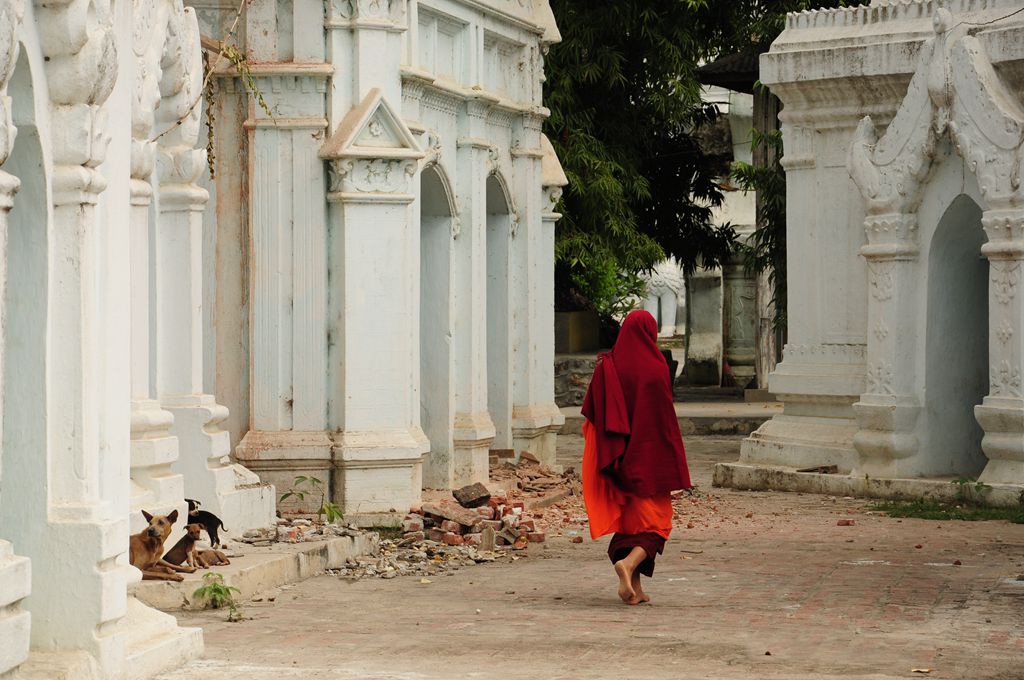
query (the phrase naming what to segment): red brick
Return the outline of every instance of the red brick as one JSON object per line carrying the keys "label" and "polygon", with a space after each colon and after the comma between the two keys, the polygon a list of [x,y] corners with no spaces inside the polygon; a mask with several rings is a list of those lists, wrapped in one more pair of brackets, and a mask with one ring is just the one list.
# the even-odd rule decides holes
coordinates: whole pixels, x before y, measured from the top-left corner
{"label": "red brick", "polygon": [[402,527],[404,532],[418,532],[423,531],[424,528],[423,517],[407,517],[403,520]]}
{"label": "red brick", "polygon": [[583,543],[583,539],[584,540],[582,536],[576,536],[571,539],[572,544],[573,543],[577,543],[575,544]]}
{"label": "red brick", "polygon": [[442,538],[442,542],[449,545],[461,545],[465,542],[461,535],[449,532],[444,534]]}
{"label": "red brick", "polygon": [[458,534],[462,534],[463,532],[462,525],[458,522],[451,520],[443,520],[440,525],[440,529],[447,532]]}
{"label": "red brick", "polygon": [[481,543],[482,535],[479,533],[471,533],[463,536],[463,540],[465,545],[479,546]]}
{"label": "red brick", "polygon": [[526,529],[531,532],[536,530],[535,522],[531,519],[521,519],[519,522],[519,526]]}
{"label": "red brick", "polygon": [[403,535],[403,540],[421,541],[425,539],[425,534],[421,531],[416,532],[408,532]]}
{"label": "red brick", "polygon": [[427,535],[429,539],[433,541],[442,542],[444,535],[445,537],[446,532],[438,528],[431,528]]}
{"label": "red brick", "polygon": [[529,542],[538,543],[545,541],[545,533],[542,531],[535,531],[527,533],[527,538]]}
{"label": "red brick", "polygon": [[481,518],[489,520],[494,518],[495,510],[492,506],[485,506],[483,507],[476,508],[476,512]]}

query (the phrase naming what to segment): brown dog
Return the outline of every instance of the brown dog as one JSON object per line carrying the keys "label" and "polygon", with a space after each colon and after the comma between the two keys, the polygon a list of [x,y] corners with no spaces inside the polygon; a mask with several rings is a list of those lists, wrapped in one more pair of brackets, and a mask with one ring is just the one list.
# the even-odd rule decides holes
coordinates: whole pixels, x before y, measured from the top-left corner
{"label": "brown dog", "polygon": [[224,565],[229,565],[230,561],[224,553],[218,550],[203,550],[199,551],[198,556],[199,561],[204,567]]}
{"label": "brown dog", "polygon": [[197,558],[196,542],[201,538],[202,525],[197,523],[185,525],[186,533],[163,557],[163,561],[173,565],[180,565],[184,563],[194,571],[197,568],[206,568],[205,564]]}
{"label": "brown dog", "polygon": [[142,513],[149,525],[141,532],[130,537],[130,563],[143,572],[143,580],[165,580],[182,581],[183,577],[176,572],[181,571],[189,573],[196,570],[190,567],[181,567],[170,564],[161,559],[164,543],[171,532],[172,526],[179,516],[176,509],[166,516],[154,516],[143,509]]}

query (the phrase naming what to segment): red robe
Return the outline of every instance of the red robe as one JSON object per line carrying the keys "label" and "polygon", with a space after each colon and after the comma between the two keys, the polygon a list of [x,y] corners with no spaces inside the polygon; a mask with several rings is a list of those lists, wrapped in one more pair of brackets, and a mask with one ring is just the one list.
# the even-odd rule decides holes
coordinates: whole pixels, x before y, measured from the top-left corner
{"label": "red robe", "polygon": [[667,364],[657,345],[657,323],[647,311],[633,311],[626,317],[613,350],[600,356],[581,412],[594,426],[598,472],[608,476],[626,493],[649,497],[692,487],[668,376]]}

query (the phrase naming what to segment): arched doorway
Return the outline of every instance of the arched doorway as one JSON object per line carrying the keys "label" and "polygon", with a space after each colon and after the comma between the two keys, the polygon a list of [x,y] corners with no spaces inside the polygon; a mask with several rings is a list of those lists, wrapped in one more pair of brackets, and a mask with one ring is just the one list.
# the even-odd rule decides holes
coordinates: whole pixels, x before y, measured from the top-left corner
{"label": "arched doorway", "polygon": [[421,173],[420,216],[421,241],[420,254],[420,404],[421,426],[430,442],[431,449],[424,472],[424,486],[431,488],[448,488],[452,485],[453,459],[452,429],[454,420],[454,394],[452,388],[452,298],[451,283],[452,211],[448,190],[437,167],[429,167]]}
{"label": "arched doorway", "polygon": [[487,179],[486,192],[487,234],[486,242],[487,258],[487,335],[488,409],[496,431],[495,440],[492,447],[496,449],[509,449],[513,447],[511,425],[512,395],[511,341],[512,337],[509,276],[511,228],[511,212],[504,188],[496,176],[492,175]]}
{"label": "arched doorway", "polygon": [[23,49],[8,87],[12,101],[12,119],[18,131],[11,155],[2,169],[19,178],[20,184],[9,217],[6,254],[7,282],[3,300],[5,319],[3,350],[4,395],[3,408],[2,475],[0,481],[0,522],[5,538],[11,539],[17,552],[32,554],[29,541],[40,538],[41,530],[36,521],[45,522],[47,515],[48,461],[46,441],[46,347],[48,268],[48,215],[47,184],[41,144],[35,116],[33,86],[27,57]]}
{"label": "arched doorway", "polygon": [[928,262],[925,395],[924,453],[929,459],[929,469],[936,474],[955,474],[976,476],[984,467],[987,460],[981,449],[983,431],[974,416],[974,406],[981,403],[988,390],[988,262],[980,253],[986,237],[981,223],[982,211],[970,197],[961,195],[954,199],[941,218],[931,241]]}

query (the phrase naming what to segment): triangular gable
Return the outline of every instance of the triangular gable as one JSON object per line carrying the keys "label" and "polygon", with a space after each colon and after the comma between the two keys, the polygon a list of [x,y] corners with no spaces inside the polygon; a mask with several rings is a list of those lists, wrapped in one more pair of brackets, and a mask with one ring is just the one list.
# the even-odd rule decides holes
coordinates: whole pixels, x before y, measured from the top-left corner
{"label": "triangular gable", "polygon": [[320,156],[325,159],[340,158],[396,158],[407,159],[420,158],[424,155],[411,131],[385,98],[379,88],[371,89],[362,102],[348,113],[321,149]]}

